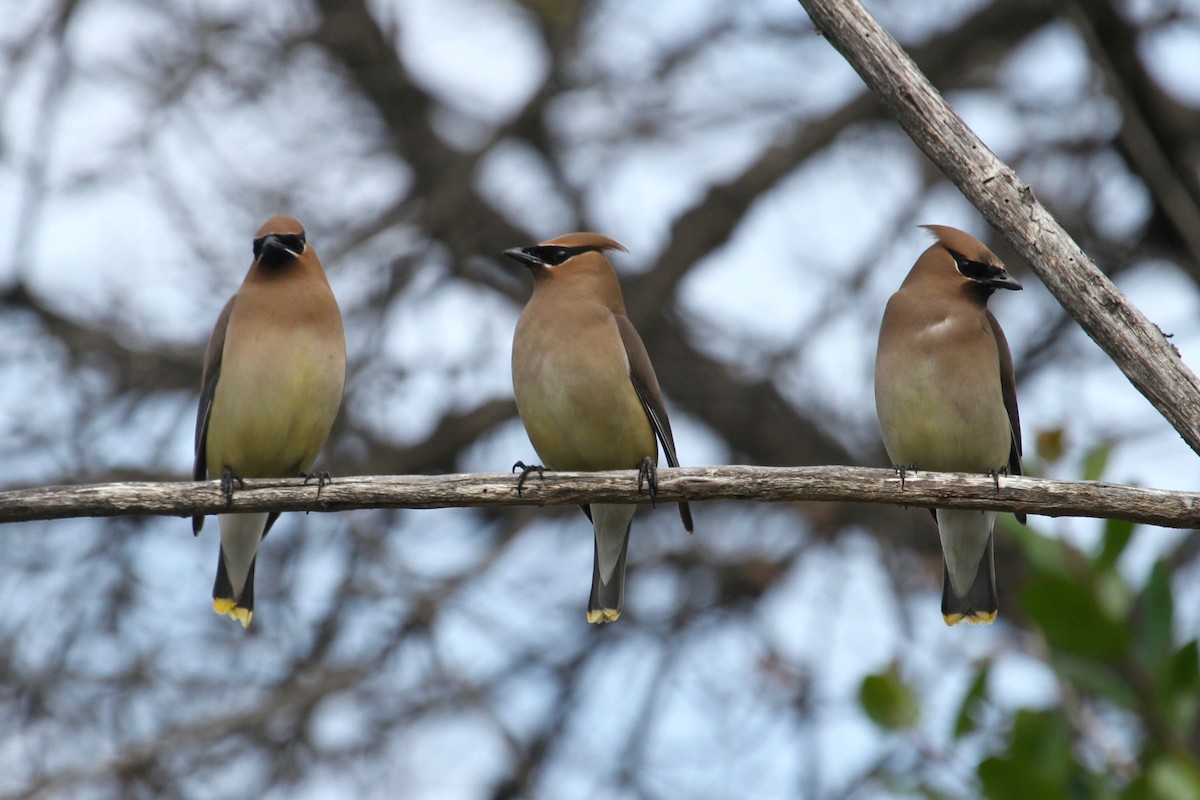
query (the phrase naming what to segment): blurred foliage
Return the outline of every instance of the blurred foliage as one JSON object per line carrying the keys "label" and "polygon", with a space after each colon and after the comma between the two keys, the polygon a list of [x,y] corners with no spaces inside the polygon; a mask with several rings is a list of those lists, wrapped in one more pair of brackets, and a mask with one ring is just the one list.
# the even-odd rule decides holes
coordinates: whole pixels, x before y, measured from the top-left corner
{"label": "blurred foliage", "polygon": [[[1121,558],[1134,537],[1134,524],[1118,520],[1108,520],[1096,551],[1088,554],[1033,527],[1008,526],[1030,568],[1019,603],[1038,642],[1032,649],[1052,672],[1057,685],[1057,701],[1046,707],[1006,707],[1005,698],[988,689],[993,663],[989,658],[978,665],[953,721],[952,748],[982,737],[988,751],[975,770],[981,793],[992,800],[1047,800],[1109,798],[1124,800],[1181,800],[1200,797],[1200,715],[1200,667],[1197,638],[1178,641],[1170,568],[1164,559],[1156,559],[1144,575],[1129,576],[1120,570]],[[862,708],[877,725],[899,735],[917,719],[924,697],[903,680],[894,666],[863,679],[859,696]],[[1089,480],[1099,479],[1112,448],[1104,444],[1088,454],[1083,463]],[[923,783],[909,788],[917,795],[938,796],[935,785]]]}
{"label": "blurred foliage", "polygon": [[909,728],[915,724],[919,716],[919,709],[912,689],[901,678],[897,667],[894,663],[886,672],[865,676],[860,688],[859,697],[861,705],[871,719],[877,724],[886,729],[895,730]]}

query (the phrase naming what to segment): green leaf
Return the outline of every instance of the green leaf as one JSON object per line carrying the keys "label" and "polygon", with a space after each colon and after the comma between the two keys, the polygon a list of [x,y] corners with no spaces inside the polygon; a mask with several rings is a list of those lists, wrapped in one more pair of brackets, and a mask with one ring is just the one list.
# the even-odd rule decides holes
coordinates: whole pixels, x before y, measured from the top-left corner
{"label": "green leaf", "polygon": [[1127,582],[1117,570],[1101,570],[1093,573],[1093,581],[1092,590],[1099,605],[1111,619],[1125,619],[1129,616],[1133,603],[1133,591]]}
{"label": "green leaf", "polygon": [[1187,643],[1176,652],[1172,660],[1169,682],[1172,690],[1181,693],[1192,693],[1200,691],[1200,650],[1197,640],[1193,639]]}
{"label": "green leaf", "polygon": [[916,723],[919,713],[919,708],[912,691],[900,678],[893,667],[886,672],[867,676],[863,679],[859,692],[859,702],[866,713],[877,725],[888,730],[897,730],[910,727]]}
{"label": "green leaf", "polygon": [[1129,709],[1139,709],[1140,700],[1127,679],[1104,663],[1093,659],[1058,653],[1055,659],[1055,669],[1060,678],[1064,679],[1078,691],[1091,696],[1104,699],[1116,705]]}
{"label": "green leaf", "polygon": [[1198,710],[1200,710],[1200,699],[1194,693],[1189,693],[1175,696],[1161,705],[1162,715],[1167,725],[1176,735],[1182,739],[1186,738],[1194,726]]}
{"label": "green leaf", "polygon": [[954,738],[960,738],[974,731],[977,727],[976,716],[986,699],[987,685],[991,664],[989,662],[980,668],[965,695],[956,718],[954,729]]}
{"label": "green leaf", "polygon": [[1120,659],[1127,654],[1130,646],[1130,634],[1123,624],[1109,615],[1095,598],[1080,582],[1061,575],[1042,575],[1031,578],[1022,596],[1022,605],[1026,612],[1042,631],[1051,648],[1089,658],[1108,661]]}
{"label": "green leaf", "polygon": [[1018,712],[1013,727],[1007,753],[987,759],[980,764],[978,772],[985,795],[993,800],[1059,800],[1068,796],[1073,762],[1070,749],[1070,730],[1065,720],[1060,714],[1050,711],[1033,711],[1025,709]]}
{"label": "green leaf", "polygon": [[1058,540],[1040,534],[1031,526],[1023,526],[1014,524],[1005,528],[1005,532],[1018,544],[1033,571],[1065,574],[1069,572],[1063,546]]}
{"label": "green leaf", "polygon": [[1146,772],[1146,782],[1149,789],[1148,797],[1165,800],[1200,800],[1200,774],[1194,761],[1173,755],[1153,760]]}
{"label": "green leaf", "polygon": [[1061,800],[1062,790],[1031,772],[1022,768],[1020,764],[1013,759],[992,757],[981,762],[977,770],[984,795],[991,800]]}
{"label": "green leaf", "polygon": [[1155,562],[1142,594],[1140,606],[1140,624],[1136,625],[1138,636],[1136,654],[1139,660],[1153,676],[1165,675],[1169,667],[1169,661],[1173,653],[1173,599],[1171,594],[1170,575],[1165,563],[1160,560]]}
{"label": "green leaf", "polygon": [[1200,662],[1196,640],[1191,640],[1172,655],[1165,673],[1159,680],[1160,707],[1164,717],[1172,729],[1180,736],[1185,736],[1193,727],[1200,708]]}
{"label": "green leaf", "polygon": [[1132,538],[1135,527],[1135,523],[1125,520],[1107,519],[1105,525],[1102,549],[1095,562],[1098,568],[1112,569]]}
{"label": "green leaf", "polygon": [[1150,790],[1148,786],[1146,773],[1142,773],[1134,778],[1121,792],[1119,796],[1122,800],[1146,800],[1150,795]]}

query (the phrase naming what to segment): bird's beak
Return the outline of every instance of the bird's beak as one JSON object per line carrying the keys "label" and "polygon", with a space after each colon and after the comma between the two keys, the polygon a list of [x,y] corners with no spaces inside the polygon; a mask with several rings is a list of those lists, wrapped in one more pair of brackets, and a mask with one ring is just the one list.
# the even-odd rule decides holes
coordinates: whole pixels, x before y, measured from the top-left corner
{"label": "bird's beak", "polygon": [[1014,278],[1005,271],[1003,271],[987,280],[987,284],[995,288],[1013,290],[1022,290],[1023,286]]}
{"label": "bird's beak", "polygon": [[270,252],[279,254],[286,253],[298,258],[300,254],[290,249],[275,235],[268,235],[263,239],[262,250],[262,256],[260,256],[260,260]]}
{"label": "bird's beak", "polygon": [[542,262],[530,254],[523,248],[511,248],[503,251],[503,255],[527,267],[541,266]]}

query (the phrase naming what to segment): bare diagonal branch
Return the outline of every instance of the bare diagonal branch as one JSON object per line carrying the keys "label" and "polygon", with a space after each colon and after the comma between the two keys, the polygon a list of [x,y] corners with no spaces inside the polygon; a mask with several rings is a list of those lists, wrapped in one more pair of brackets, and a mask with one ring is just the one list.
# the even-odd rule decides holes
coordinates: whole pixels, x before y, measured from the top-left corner
{"label": "bare diagonal branch", "polygon": [[878,24],[857,0],[800,0],[819,30],[842,53],[910,137],[1019,253],[1059,302],[1110,357],[1136,387],[1196,451],[1200,454],[1200,382],[1161,330],[1140,312],[1093,263],[1035,196],[1032,190],[969,129],[894,39]]}

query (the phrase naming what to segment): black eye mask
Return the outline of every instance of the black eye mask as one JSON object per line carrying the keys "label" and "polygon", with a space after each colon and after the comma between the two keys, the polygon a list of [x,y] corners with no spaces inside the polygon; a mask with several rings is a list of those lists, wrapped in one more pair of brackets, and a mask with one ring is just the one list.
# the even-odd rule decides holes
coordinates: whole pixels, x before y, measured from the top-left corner
{"label": "black eye mask", "polygon": [[258,261],[262,259],[267,240],[272,239],[277,246],[297,254],[303,253],[307,241],[304,232],[293,234],[272,234],[255,239],[253,243],[253,252],[255,260]]}
{"label": "black eye mask", "polygon": [[577,255],[591,251],[596,251],[600,249],[593,246],[579,246],[571,247],[551,245],[535,246],[524,248],[523,252],[539,262],[547,266],[556,266]]}

